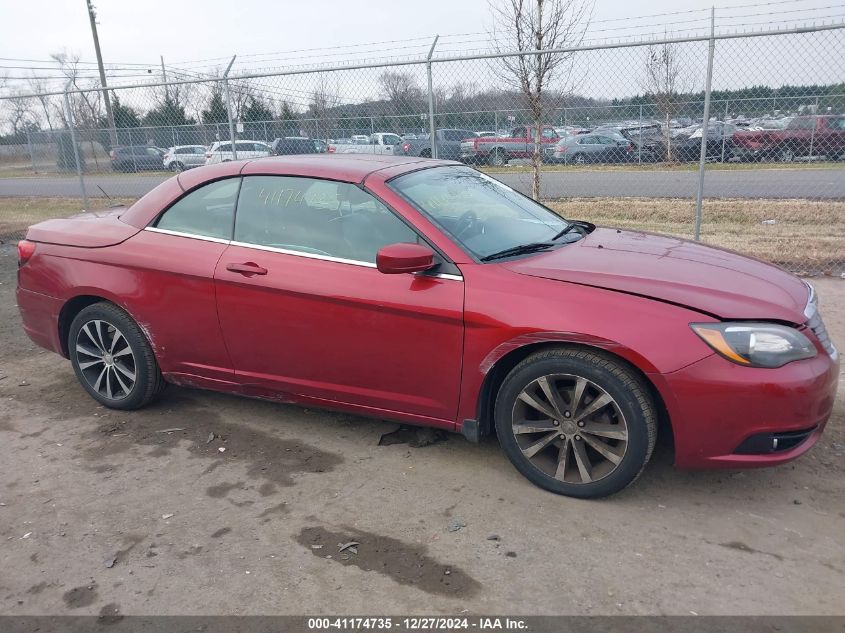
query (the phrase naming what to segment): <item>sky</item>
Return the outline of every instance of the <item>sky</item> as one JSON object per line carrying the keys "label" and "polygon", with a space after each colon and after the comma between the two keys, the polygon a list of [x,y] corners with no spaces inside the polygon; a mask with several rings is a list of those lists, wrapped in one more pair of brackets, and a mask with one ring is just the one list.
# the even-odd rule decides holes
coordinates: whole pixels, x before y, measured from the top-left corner
{"label": "sky", "polygon": [[[493,19],[488,0],[237,0],[99,0],[95,2],[101,47],[111,86],[161,80],[161,59],[163,55],[169,80],[200,76],[223,68],[231,55],[238,54],[233,73],[295,68],[306,64],[424,56],[435,34],[441,35],[437,54],[452,55],[488,48]],[[63,83],[49,55],[64,50],[79,56],[90,78],[97,75],[86,0],[0,0],[0,77],[9,77],[5,91],[26,88],[26,84],[13,78],[37,73],[51,89],[59,89]],[[739,87],[754,82],[773,85],[798,82],[810,76],[805,69],[813,66],[813,82],[842,81],[841,57],[830,52],[842,49],[843,37],[839,36],[820,36],[804,51],[802,41],[770,40],[731,42],[717,49],[717,69],[713,86]],[[711,0],[595,0],[586,40],[591,43],[638,38],[707,34]],[[832,0],[717,0],[717,30],[724,32],[845,20],[845,4]],[[605,98],[628,96],[642,91],[643,48],[582,54],[574,71],[584,93]],[[487,61],[437,66],[435,81],[488,84],[497,80]],[[344,71],[333,78],[341,97],[376,91],[376,73]],[[680,52],[687,65],[690,87],[701,88],[708,50],[706,43],[686,45]],[[297,83],[280,78],[267,84],[271,95],[291,101],[295,107],[313,87],[307,78]],[[425,82],[421,67],[411,69],[418,82]]]}
{"label": "sky", "polygon": [[[264,54],[276,52],[383,42],[389,43],[326,52],[325,61],[343,61],[372,49],[380,56],[425,52],[434,34],[471,34],[467,36],[444,38],[441,50],[481,48],[493,22],[488,0],[308,0],[147,0],[99,0],[95,2],[104,61],[118,68],[114,73],[135,80],[148,71],[159,72],[160,55],[168,63],[190,68],[225,65],[227,56]],[[0,0],[0,24],[4,25],[0,46],[0,57],[47,60],[50,54],[65,49],[78,54],[84,62],[95,60],[85,0]],[[596,0],[593,6],[592,30],[594,39],[697,28],[699,33],[707,27],[707,11],[712,3],[704,0]],[[718,0],[717,17],[726,24],[762,25],[771,20],[784,21],[845,15],[845,4],[832,8],[830,0],[791,0],[768,3],[762,0]],[[266,59],[273,68],[306,63],[314,52],[298,52],[283,56],[243,57],[235,68],[261,67]],[[5,61],[0,66],[31,65],[46,76],[54,75],[48,63]],[[7,75],[29,72],[23,69],[6,68]],[[629,19],[671,13],[665,17]],[[131,68],[119,64],[147,64]],[[208,62],[190,63],[211,58],[220,58]]]}

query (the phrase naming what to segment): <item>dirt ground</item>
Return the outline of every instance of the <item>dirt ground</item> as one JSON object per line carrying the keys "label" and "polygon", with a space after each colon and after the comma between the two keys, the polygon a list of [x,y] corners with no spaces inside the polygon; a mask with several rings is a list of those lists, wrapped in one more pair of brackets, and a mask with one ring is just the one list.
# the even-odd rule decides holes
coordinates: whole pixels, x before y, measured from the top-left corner
{"label": "dirt ground", "polygon": [[[157,405],[139,412],[117,413],[98,407],[79,386],[67,362],[34,346],[21,331],[14,298],[15,255],[8,246],[0,249],[0,614],[463,614],[845,614],[845,401],[842,380],[835,413],[821,442],[804,458],[781,468],[742,472],[679,473],[671,467],[671,448],[661,445],[643,477],[623,494],[598,502],[567,499],[534,488],[509,465],[493,439],[477,447],[455,435],[428,446],[412,447],[405,433],[390,437],[397,443],[379,444],[381,436],[398,428],[395,424],[173,387]],[[823,278],[815,281],[834,341],[845,345],[845,281]],[[338,545],[358,541],[357,554]]]}

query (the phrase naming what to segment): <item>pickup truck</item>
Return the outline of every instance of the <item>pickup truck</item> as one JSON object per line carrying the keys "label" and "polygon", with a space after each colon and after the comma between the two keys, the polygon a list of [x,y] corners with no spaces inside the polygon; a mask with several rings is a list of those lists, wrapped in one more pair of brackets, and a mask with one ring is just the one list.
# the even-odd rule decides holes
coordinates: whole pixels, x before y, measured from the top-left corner
{"label": "pickup truck", "polygon": [[[439,129],[435,131],[436,139],[437,156],[439,159],[458,160],[461,156],[461,142],[467,139],[474,139],[477,135],[474,131],[459,129]],[[410,139],[402,142],[401,151],[404,155],[430,158],[432,154],[431,139]]]}
{"label": "pickup truck", "polygon": [[[506,165],[509,160],[516,158],[529,158],[533,155],[535,140],[535,127],[523,125],[513,128],[508,136],[497,137],[477,137],[462,141],[460,159],[465,162],[487,164],[497,166]],[[553,126],[543,126],[541,133],[541,146],[558,143],[559,138],[558,133]]]}
{"label": "pickup truck", "polygon": [[753,131],[748,130],[738,131],[733,134],[733,155],[743,160],[760,160],[773,159],[789,163],[799,156],[825,156],[830,159],[845,159],[845,115],[807,115],[794,117],[785,128]]}
{"label": "pickup truck", "polygon": [[367,142],[354,142],[358,138],[363,137],[353,137],[352,143],[334,143],[329,145],[327,149],[328,153],[335,153],[339,154],[350,153],[361,153],[385,155],[396,155],[401,154],[400,144],[404,141],[396,133],[374,133],[367,137]]}

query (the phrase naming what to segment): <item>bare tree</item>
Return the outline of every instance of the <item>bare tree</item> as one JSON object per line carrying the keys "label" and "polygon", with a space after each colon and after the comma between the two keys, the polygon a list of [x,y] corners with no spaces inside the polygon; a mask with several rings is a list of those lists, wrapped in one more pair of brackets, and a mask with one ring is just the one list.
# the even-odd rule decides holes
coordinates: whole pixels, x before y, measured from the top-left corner
{"label": "bare tree", "polygon": [[15,93],[5,100],[8,112],[7,119],[14,135],[21,133],[26,129],[27,121],[31,124],[34,117],[31,98],[22,96],[22,93]]}
{"label": "bare tree", "polygon": [[416,114],[420,111],[421,105],[424,100],[424,93],[410,73],[393,71],[385,71],[378,77],[383,97],[390,102],[394,114]]}
{"label": "bare tree", "polygon": [[37,99],[43,112],[47,125],[52,132],[54,128],[51,114],[51,110],[56,106],[51,102],[51,97],[44,94],[48,91],[47,85],[42,78],[32,73],[27,79],[28,88],[30,92],[37,95]]}
{"label": "bare tree", "polygon": [[321,73],[318,77],[315,87],[312,93],[306,116],[314,119],[314,130],[311,135],[315,138],[328,138],[330,133],[337,125],[335,110],[340,104],[339,89],[338,85],[330,86],[329,81],[325,74]]}
{"label": "bare tree", "polygon": [[646,52],[645,75],[645,90],[652,98],[658,111],[664,120],[665,130],[665,160],[671,160],[671,141],[670,126],[671,118],[678,113],[682,105],[678,95],[688,91],[689,83],[678,56],[677,49],[674,44],[665,43],[653,46],[649,46]]}
{"label": "bare tree", "polygon": [[492,0],[490,4],[494,19],[494,32],[490,35],[496,51],[503,54],[512,53],[497,59],[505,73],[505,80],[521,91],[532,119],[534,139],[532,157],[533,178],[532,185],[532,197],[537,200],[540,196],[541,166],[541,143],[543,124],[548,112],[546,93],[553,88],[560,92],[572,91],[571,68],[572,53],[546,52],[527,55],[513,55],[513,53],[577,47],[582,41],[590,20],[593,4],[588,0]]}
{"label": "bare tree", "polygon": [[[102,92],[96,89],[98,82],[90,83],[83,85],[83,78],[80,67],[79,55],[63,50],[49,55],[59,66],[60,71],[68,80],[68,84],[71,88],[79,91],[72,94],[68,98],[75,124],[82,126],[83,130],[80,133],[87,138],[95,165],[99,168],[99,163],[95,143],[98,126],[103,122],[103,113]],[[64,113],[61,114],[66,126],[69,124]]]}

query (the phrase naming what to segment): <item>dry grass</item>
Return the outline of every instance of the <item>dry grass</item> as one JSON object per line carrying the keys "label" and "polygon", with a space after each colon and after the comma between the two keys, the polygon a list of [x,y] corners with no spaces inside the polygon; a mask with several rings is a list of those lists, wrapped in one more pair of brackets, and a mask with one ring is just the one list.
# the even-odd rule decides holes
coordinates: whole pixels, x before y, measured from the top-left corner
{"label": "dry grass", "polygon": [[[705,201],[703,207],[702,242],[723,247],[779,264],[797,272],[814,273],[839,273],[845,264],[845,202],[837,201],[720,199]],[[621,198],[575,198],[571,199],[547,201],[548,205],[565,217],[583,219],[602,225],[656,232],[687,238],[692,238],[695,209],[694,201],[683,199]],[[763,224],[763,220],[775,220],[776,224]]]}
{"label": "dry grass", "polygon": [[[702,240],[706,243],[720,246],[782,265],[796,272],[839,274],[845,266],[845,202],[837,201],[720,199],[705,201],[703,209]],[[642,230],[689,238],[693,236],[694,202],[687,199],[621,198],[574,198],[548,201],[548,205],[565,217],[583,219],[602,225]],[[82,211],[79,199],[30,197],[26,198],[0,198],[0,240],[8,242],[23,236],[27,226],[46,219],[67,216]],[[131,204],[135,199],[121,198],[112,200],[91,198],[92,209],[101,209],[116,203]],[[763,220],[776,220],[774,225],[763,224]]]}

